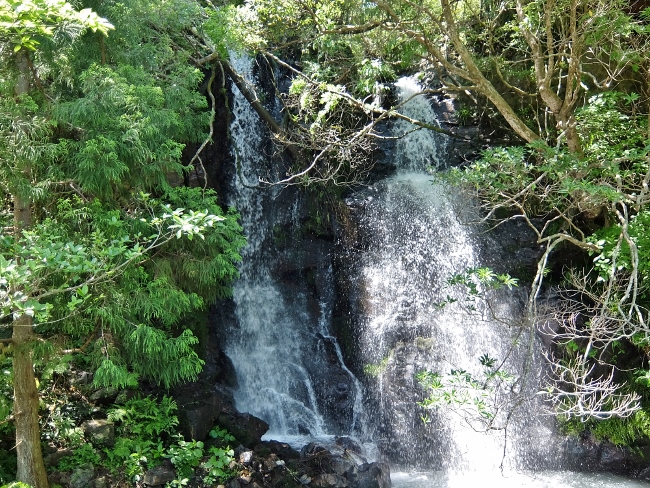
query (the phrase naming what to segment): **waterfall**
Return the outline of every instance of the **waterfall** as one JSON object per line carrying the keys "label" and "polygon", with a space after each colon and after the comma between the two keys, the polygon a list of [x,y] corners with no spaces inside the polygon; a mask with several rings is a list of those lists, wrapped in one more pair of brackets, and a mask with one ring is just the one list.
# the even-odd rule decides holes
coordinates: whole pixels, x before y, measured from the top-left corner
{"label": "waterfall", "polygon": [[[474,201],[443,184],[433,183],[429,168],[445,169],[445,136],[395,122],[393,134],[408,134],[398,140],[391,155],[397,173],[347,197],[353,230],[335,246],[304,231],[306,201],[299,191],[277,187],[259,188],[259,177],[283,173],[284,163],[269,144],[270,137],[243,95],[232,87],[231,148],[237,169],[224,184],[228,204],[237,207],[248,242],[228,310],[220,316],[223,348],[234,365],[238,383],[234,393],[237,408],[269,422],[268,438],[287,441],[296,446],[338,435],[357,435],[362,441],[373,440],[379,458],[392,464],[393,483],[400,488],[463,488],[468,486],[545,487],[642,486],[635,482],[604,475],[573,475],[562,472],[540,474],[540,470],[576,467],[565,460],[582,455],[581,447],[557,435],[552,416],[542,415],[535,394],[542,370],[537,339],[529,329],[518,327],[525,299],[523,290],[501,291],[488,300],[465,301],[465,294],[449,285],[449,280],[468,269],[490,264],[506,269],[507,254],[472,222],[478,219]],[[507,429],[476,433],[459,414],[443,409],[429,413],[431,422],[424,424],[418,403],[426,395],[414,376],[423,369],[445,374],[453,369],[480,375],[479,358],[484,354],[503,362],[503,369],[516,375],[511,390],[522,400],[512,412]],[[413,95],[421,89],[416,80],[404,77],[397,84],[403,113],[433,126],[437,119],[428,98]],[[347,367],[332,328],[334,310],[347,324],[346,353],[355,355],[355,368]],[[232,53],[230,63],[252,83],[258,85],[254,60]],[[273,112],[274,95],[267,89],[267,106]],[[364,371],[364,388],[351,371]]]}
{"label": "waterfall", "polygon": [[[361,385],[343,363],[339,347],[329,330],[334,297],[332,293],[332,268],[324,243],[312,241],[308,250],[301,229],[303,203],[298,192],[278,187],[259,188],[259,177],[274,174],[284,164],[280,158],[273,156],[263,124],[240,92],[233,87],[231,135],[232,154],[238,169],[228,183],[228,204],[237,207],[242,217],[241,222],[248,240],[240,270],[240,277],[233,286],[233,315],[226,325],[224,350],[233,363],[239,384],[234,393],[237,408],[265,420],[271,426],[267,436],[276,439],[305,436],[321,438],[330,435],[349,435],[354,431],[361,402]],[[231,62],[235,70],[243,74],[251,84],[259,85],[255,75],[255,62],[248,57],[231,53]],[[273,95],[266,99],[273,103]]]}
{"label": "waterfall", "polygon": [[[479,220],[473,202],[466,196],[440,183],[432,183],[433,178],[427,168],[445,168],[445,136],[426,130],[413,131],[412,127],[399,120],[392,131],[397,135],[407,133],[395,146],[393,157],[398,173],[353,196],[359,227],[366,245],[353,256],[354,272],[350,281],[358,284],[358,295],[353,301],[357,323],[359,361],[369,374],[368,389],[373,409],[374,434],[383,457],[397,465],[455,472],[486,470],[549,467],[555,461],[546,459],[546,442],[554,435],[547,417],[528,414],[528,404],[522,404],[509,421],[508,431],[476,432],[458,412],[442,408],[429,413],[432,422],[426,425],[421,418],[425,413],[417,404],[425,394],[413,377],[420,371],[427,370],[442,374],[461,369],[479,378],[482,368],[478,358],[486,354],[499,362],[504,361],[503,370],[515,374],[513,389],[529,388],[520,394],[533,400],[535,392],[529,385],[537,384],[541,366],[535,338],[519,327],[524,298],[518,289],[497,294],[488,304],[480,300],[463,305],[466,296],[449,286],[449,280],[469,269],[485,266],[485,257],[503,252],[469,222]],[[397,84],[400,100],[409,100],[401,109],[404,114],[431,124],[436,124],[435,114],[427,97],[413,95],[422,90],[413,78],[403,78]]]}

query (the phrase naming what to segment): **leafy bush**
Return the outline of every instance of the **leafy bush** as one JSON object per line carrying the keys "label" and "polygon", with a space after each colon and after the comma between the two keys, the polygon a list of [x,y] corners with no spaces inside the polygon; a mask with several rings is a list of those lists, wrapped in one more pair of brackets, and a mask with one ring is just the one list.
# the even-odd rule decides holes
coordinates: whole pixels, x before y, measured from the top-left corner
{"label": "leafy bush", "polygon": [[165,454],[163,443],[159,441],[144,440],[140,438],[132,439],[124,437],[117,438],[114,448],[107,449],[103,449],[106,456],[105,466],[114,473],[123,473],[128,480],[135,481],[140,480],[147,468],[151,468],[159,465]]}
{"label": "leafy bush", "polygon": [[62,458],[56,468],[61,471],[70,471],[86,464],[90,464],[96,467],[100,462],[100,456],[98,455],[90,444],[84,444],[76,449],[75,448],[73,455]]}
{"label": "leafy bush", "polygon": [[208,472],[204,477],[204,481],[209,484],[213,484],[216,482],[222,483],[234,475],[233,471],[228,467],[233,460],[234,452],[231,448],[224,449],[212,446],[208,451],[211,455],[209,459],[200,466]]}
{"label": "leafy bush", "polygon": [[164,396],[159,403],[154,399],[150,397],[132,399],[126,402],[124,406],[115,408],[108,411],[108,416],[109,420],[120,423],[119,434],[127,436],[137,436],[150,437],[159,436],[162,434],[172,434],[175,428],[178,424],[178,419],[176,416],[177,406],[174,400],[170,397]]}
{"label": "leafy bush", "polygon": [[168,450],[168,456],[170,460],[175,467],[179,478],[188,478],[199,465],[200,461],[204,454],[204,442],[194,440],[188,441],[184,441],[181,436],[178,436],[176,445],[170,446]]}

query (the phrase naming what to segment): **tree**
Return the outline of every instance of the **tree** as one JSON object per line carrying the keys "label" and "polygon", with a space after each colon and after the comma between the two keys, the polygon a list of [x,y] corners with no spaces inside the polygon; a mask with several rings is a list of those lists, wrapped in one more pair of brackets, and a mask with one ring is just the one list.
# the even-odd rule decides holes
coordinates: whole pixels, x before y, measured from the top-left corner
{"label": "tree", "polygon": [[[641,400],[646,394],[647,384],[641,379],[647,370],[648,306],[645,244],[648,234],[646,219],[648,199],[647,182],[649,177],[646,114],[635,113],[635,95],[609,92],[591,98],[589,104],[576,112],[578,136],[584,141],[582,157],[578,158],[560,148],[521,147],[492,149],[485,152],[481,160],[453,173],[450,178],[476,191],[486,209],[486,220],[498,226],[505,220],[496,214],[506,214],[508,219],[523,219],[535,233],[544,250],[533,279],[528,308],[529,316],[539,324],[542,333],[553,338],[558,347],[548,355],[554,375],[548,378],[545,395],[565,419],[580,421],[630,417],[646,406]],[[543,289],[553,252],[558,249],[567,249],[567,245],[575,246],[591,256],[564,271],[563,281],[555,285],[557,300],[550,306],[539,307],[538,299]]]}
{"label": "tree", "polygon": [[[417,65],[424,73],[434,73],[441,89],[422,92],[477,96],[487,99],[515,134],[525,142],[539,141],[552,145],[565,144],[569,152],[580,156],[582,149],[574,111],[584,102],[587,93],[613,86],[634,70],[644,69],[643,24],[626,13],[625,3],[594,0],[514,0],[502,3],[440,0],[421,2],[394,0],[375,2],[336,1],[318,2],[287,0],[280,2],[255,0],[238,9],[238,22],[246,28],[242,43],[292,72],[295,78],[293,91],[283,98],[290,123],[276,132],[280,143],[309,149],[312,153],[309,163],[294,170],[303,182],[306,175],[314,175],[314,180],[335,181],[335,171],[347,167],[335,161],[355,160],[355,151],[368,154],[373,143],[380,135],[375,130],[376,124],[388,118],[401,117],[398,106],[383,106],[387,96],[385,82],[393,80],[398,72],[412,70]],[[411,120],[416,126],[433,129],[420,121]],[[282,57],[297,60],[292,64],[281,61]],[[337,147],[351,147],[346,153]]]}
{"label": "tree", "polygon": [[[76,10],[64,1],[0,2],[0,51],[13,54],[13,64],[1,64],[0,184],[14,202],[5,201],[0,220],[6,230],[13,220],[13,235],[5,235],[0,242],[0,324],[12,324],[11,344],[13,357],[14,415],[19,480],[38,488],[48,486],[41,455],[38,422],[38,391],[34,374],[34,359],[43,360],[57,351],[90,352],[98,367],[95,377],[97,384],[134,385],[139,377],[150,378],[167,386],[196,377],[202,363],[192,348],[196,340],[189,330],[180,331],[183,317],[229,292],[228,284],[237,274],[238,251],[244,243],[235,213],[223,214],[210,190],[171,188],[166,175],[186,171],[180,162],[184,143],[203,141],[208,121],[205,100],[196,90],[203,74],[185,63],[188,53],[171,38],[155,52],[122,51],[119,44],[141,35],[140,48],[153,47],[152,34],[166,19],[159,14],[151,26],[128,21],[133,10],[144,6],[146,2],[112,5],[111,13],[123,23],[108,42],[103,38],[114,26],[90,9]],[[181,1],[168,14],[189,22],[195,4]],[[150,29],[148,42],[142,42],[143,29]],[[152,4],[141,12],[155,12]],[[88,29],[100,34],[83,34]]]}

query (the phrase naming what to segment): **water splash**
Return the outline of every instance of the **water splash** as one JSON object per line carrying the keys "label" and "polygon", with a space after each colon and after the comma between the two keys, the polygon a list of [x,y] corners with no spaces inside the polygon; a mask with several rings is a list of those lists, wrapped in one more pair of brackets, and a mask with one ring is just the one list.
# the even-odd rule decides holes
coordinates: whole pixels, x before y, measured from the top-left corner
{"label": "water splash", "polygon": [[[354,198],[364,201],[357,221],[368,244],[355,256],[356,273],[350,280],[360,286],[355,302],[360,361],[376,374],[374,379],[368,379],[368,390],[375,393],[369,401],[375,405],[373,422],[381,454],[394,464],[453,472],[497,470],[504,466],[517,469],[534,465],[546,457],[545,442],[553,435],[548,422],[535,416],[514,415],[507,431],[476,432],[457,411],[439,410],[432,413],[432,424],[425,425],[419,417],[425,412],[416,405],[425,394],[413,377],[422,369],[442,373],[462,369],[479,378],[482,367],[478,358],[484,354],[506,361],[504,369],[522,375],[522,364],[531,365],[528,356],[534,338],[512,325],[521,314],[520,298],[515,291],[489,304],[478,301],[462,307],[465,295],[449,286],[449,280],[460,273],[483,265],[482,254],[499,252],[466,221],[478,220],[473,202],[466,196],[440,183],[433,183],[427,168],[445,168],[445,137],[430,130],[411,131],[401,120],[392,129],[397,136],[406,133],[396,146],[393,159],[398,169],[396,175],[380,182]],[[435,114],[427,97],[416,95],[421,89],[414,78],[403,78],[396,84],[403,103],[401,110],[406,116],[437,125]],[[459,302],[440,307],[451,298]],[[532,433],[539,436],[534,443],[529,441]]]}

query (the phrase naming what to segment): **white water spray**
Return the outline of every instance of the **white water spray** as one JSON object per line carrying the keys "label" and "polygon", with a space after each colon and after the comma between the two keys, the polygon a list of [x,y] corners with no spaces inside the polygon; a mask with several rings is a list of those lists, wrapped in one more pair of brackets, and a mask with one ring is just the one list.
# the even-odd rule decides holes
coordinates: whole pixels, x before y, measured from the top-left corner
{"label": "white water spray", "polygon": [[[236,161],[237,171],[230,182],[229,203],[239,210],[248,244],[243,251],[240,278],[233,286],[233,296],[235,320],[226,338],[225,351],[233,363],[238,378],[238,387],[234,393],[237,408],[261,418],[271,426],[266,438],[285,439],[289,437],[320,438],[332,435],[350,434],[355,425],[357,413],[356,405],[360,404],[360,385],[344,365],[336,342],[329,332],[328,322],[331,318],[332,296],[324,296],[317,300],[320,310],[313,311],[314,298],[293,278],[282,278],[282,273],[302,273],[304,268],[296,260],[295,254],[289,257],[278,250],[278,242],[283,240],[288,247],[294,239],[299,243],[298,213],[298,194],[286,199],[288,191],[277,187],[259,189],[259,175],[267,175],[273,167],[284,164],[270,157],[264,136],[265,130],[257,115],[239,91],[233,87],[231,136],[233,157]],[[231,62],[235,70],[241,73],[254,85],[258,84],[253,75],[253,59],[232,53]],[[311,265],[318,281],[332,281],[331,265]],[[335,382],[333,395],[326,388],[328,375]],[[332,412],[336,409],[342,410],[335,417]]]}

